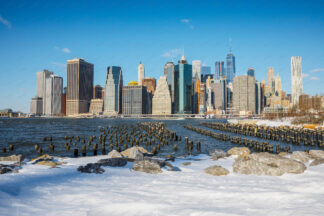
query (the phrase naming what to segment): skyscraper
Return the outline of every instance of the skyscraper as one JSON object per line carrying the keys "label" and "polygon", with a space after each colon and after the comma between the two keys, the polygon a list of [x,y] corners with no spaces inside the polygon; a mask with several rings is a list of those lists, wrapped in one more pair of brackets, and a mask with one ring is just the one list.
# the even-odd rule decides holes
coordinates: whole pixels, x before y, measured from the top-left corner
{"label": "skyscraper", "polygon": [[145,77],[145,69],[143,64],[141,62],[138,67],[138,85],[142,85],[142,81]]}
{"label": "skyscraper", "polygon": [[[45,98],[46,92],[46,79],[50,77],[50,76],[54,73],[48,70],[45,69],[37,73],[36,77],[37,75],[36,92],[36,97],[38,97],[42,99],[42,115],[45,114],[46,100],[46,96]],[[40,103],[39,101],[38,103]]]}
{"label": "skyscraper", "polygon": [[122,71],[121,67],[113,66],[107,68],[106,82],[105,84],[104,105],[104,113],[107,114],[118,114],[122,112],[122,98],[123,78]]}
{"label": "skyscraper", "polygon": [[99,85],[96,85],[93,89],[93,99],[102,99],[102,94],[103,90],[102,92],[103,88]]}
{"label": "skyscraper", "polygon": [[234,78],[236,74],[235,61],[235,56],[231,53],[229,53],[226,58],[226,72],[227,82],[233,82],[233,78]]}
{"label": "skyscraper", "polygon": [[256,102],[255,100],[256,96],[255,91],[255,78],[250,76],[244,75],[240,76],[238,76],[233,79],[233,107],[236,111],[237,113],[241,113],[242,111],[245,115],[248,111],[249,112],[253,114],[255,113],[256,106]]}
{"label": "skyscraper", "polygon": [[169,88],[171,96],[172,108],[172,113],[174,112],[174,108],[175,94],[175,74],[174,67],[175,67],[173,62],[167,62],[164,67],[164,74],[166,77],[166,78]]}
{"label": "skyscraper", "polygon": [[214,74],[211,73],[211,67],[209,66],[202,66],[201,73],[202,75],[200,81],[203,82],[207,82],[205,81],[209,78],[208,77],[211,79],[215,78],[214,77]]}
{"label": "skyscraper", "polygon": [[93,89],[94,69],[94,65],[85,61],[85,60],[78,58],[67,61],[67,94],[66,109],[67,115],[74,115],[82,113],[87,113],[89,110],[90,102],[92,98],[93,94]]}
{"label": "skyscraper", "polygon": [[251,67],[250,67],[247,72],[247,75],[250,76],[254,77],[255,75],[255,70]]}
{"label": "skyscraper", "polygon": [[139,114],[150,114],[147,112],[149,112],[147,104],[151,103],[152,102],[148,102],[149,98],[147,95],[147,91],[145,86],[123,86],[122,101],[123,105],[122,106],[122,113],[126,115]]}
{"label": "skyscraper", "polygon": [[202,68],[201,65],[201,61],[199,60],[196,60],[192,61],[192,74],[193,78],[195,78],[197,73],[198,76],[200,80],[201,78],[201,72]]}
{"label": "skyscraper", "polygon": [[188,114],[192,113],[192,92],[193,88],[192,83],[192,65],[188,64],[184,54],[183,54],[181,59],[178,61],[178,65],[175,66],[175,97],[174,108],[174,112],[180,114]]}
{"label": "skyscraper", "polygon": [[222,61],[216,61],[215,64],[215,77],[214,77],[216,80],[220,80],[222,78],[220,77],[226,76],[224,66],[224,62]]}
{"label": "skyscraper", "polygon": [[168,84],[166,78],[166,76],[161,76],[157,83],[157,87],[154,95],[153,98],[152,105],[153,103],[152,114],[159,115],[167,115],[172,113],[172,109],[171,96]]}
{"label": "skyscraper", "polygon": [[298,103],[299,97],[302,93],[303,91],[302,76],[301,61],[301,57],[299,56],[292,56],[291,59],[291,83],[292,97],[292,101],[293,105],[299,104]]}
{"label": "skyscraper", "polygon": [[45,115],[61,115],[62,105],[62,97],[63,83],[63,78],[52,74],[50,77],[46,78],[45,99],[46,102],[45,107],[45,112],[44,110]]}

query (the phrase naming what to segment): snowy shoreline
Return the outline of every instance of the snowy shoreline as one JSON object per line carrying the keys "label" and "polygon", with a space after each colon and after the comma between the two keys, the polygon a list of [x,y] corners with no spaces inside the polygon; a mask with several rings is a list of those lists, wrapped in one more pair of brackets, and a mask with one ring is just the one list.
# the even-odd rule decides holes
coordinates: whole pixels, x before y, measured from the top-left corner
{"label": "snowy shoreline", "polygon": [[[128,162],[125,167],[104,167],[105,172],[101,174],[93,174],[81,173],[76,170],[78,166],[96,162],[101,159],[106,159],[108,155],[79,158],[68,158],[59,160],[66,163],[55,168],[51,168],[47,166],[37,165],[27,162],[18,173],[0,175],[0,209],[1,215],[123,215],[256,215],[321,215],[324,211],[324,205],[322,201],[324,197],[324,164],[316,166],[310,166],[306,162],[307,170],[301,174],[285,174],[281,176],[268,176],[246,175],[233,172],[232,165],[236,156],[212,160],[209,155],[200,155],[176,160],[171,164],[182,171],[170,171],[163,168],[163,172],[158,174],[151,174],[133,171],[133,162]],[[204,169],[213,165],[219,165],[229,170],[230,174],[226,176],[214,176],[204,173]],[[182,162],[192,162],[189,166],[184,166]]]}

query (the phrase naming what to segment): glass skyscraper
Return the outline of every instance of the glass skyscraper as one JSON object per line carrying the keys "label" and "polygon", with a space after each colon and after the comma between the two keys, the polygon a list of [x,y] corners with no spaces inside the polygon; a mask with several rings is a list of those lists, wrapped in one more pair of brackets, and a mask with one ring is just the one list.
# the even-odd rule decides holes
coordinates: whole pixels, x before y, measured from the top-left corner
{"label": "glass skyscraper", "polygon": [[250,76],[254,77],[255,75],[255,70],[254,69],[250,67],[247,72],[247,75]]}
{"label": "glass skyscraper", "polygon": [[173,62],[167,62],[164,67],[164,76],[166,76],[167,84],[168,84],[171,96],[172,106],[172,113],[174,112],[174,108],[175,94],[175,67]]}
{"label": "glass skyscraper", "polygon": [[104,97],[104,112],[108,114],[118,114],[122,112],[122,94],[123,80],[122,71],[121,67],[113,66],[107,68],[107,72],[106,79]]}
{"label": "glass skyscraper", "polygon": [[236,73],[235,64],[235,56],[231,53],[227,55],[226,60],[226,72],[227,82],[233,82],[233,78],[234,78]]}
{"label": "glass skyscraper", "polygon": [[191,114],[192,112],[192,96],[193,92],[192,81],[192,65],[188,64],[186,59],[184,55],[182,55],[182,58],[178,61],[178,65],[175,65],[174,71],[175,81],[175,98],[174,109],[174,113],[179,114]]}
{"label": "glass skyscraper", "polygon": [[224,68],[224,62],[222,61],[216,61],[215,64],[215,77],[213,77],[217,80],[219,80],[222,78],[220,77],[226,76]]}

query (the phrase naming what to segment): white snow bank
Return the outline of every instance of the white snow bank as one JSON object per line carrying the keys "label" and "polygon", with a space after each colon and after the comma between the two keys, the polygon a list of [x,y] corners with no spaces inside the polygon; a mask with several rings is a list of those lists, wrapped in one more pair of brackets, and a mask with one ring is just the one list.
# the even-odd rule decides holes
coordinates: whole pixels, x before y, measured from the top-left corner
{"label": "white snow bank", "polygon": [[284,119],[276,120],[261,120],[247,119],[243,120],[233,119],[229,119],[228,122],[231,123],[237,124],[238,123],[255,123],[257,125],[262,125],[275,127],[284,126],[295,126],[297,125],[292,125],[291,121],[293,120],[290,118],[282,118]]}
{"label": "white snow bank", "polygon": [[[95,162],[108,156],[64,159],[68,163],[60,168],[51,168],[44,166],[28,164],[17,174],[10,174],[0,175],[0,212],[1,216],[12,215],[118,215],[240,215],[323,215],[324,209],[324,164],[316,167],[310,167],[301,175],[288,174],[278,177],[233,174],[232,169],[233,157],[212,161],[206,154],[191,158],[192,165],[186,166],[181,165],[186,159],[177,160],[172,164],[183,170],[178,172],[163,170],[162,174],[148,174],[140,172],[136,172],[131,169],[133,163],[128,163],[126,167],[120,168],[105,167],[105,174],[89,174],[81,173],[76,170],[79,165],[84,165],[89,162]],[[213,165],[220,165],[232,171],[228,176],[212,176],[204,173],[203,169]]]}

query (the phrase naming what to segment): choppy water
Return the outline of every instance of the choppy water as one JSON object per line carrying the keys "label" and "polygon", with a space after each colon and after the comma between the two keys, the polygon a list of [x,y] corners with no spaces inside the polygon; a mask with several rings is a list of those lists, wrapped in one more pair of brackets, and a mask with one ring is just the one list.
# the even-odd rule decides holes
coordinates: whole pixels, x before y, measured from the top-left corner
{"label": "choppy water", "polygon": [[[186,156],[184,137],[189,137],[189,140],[201,140],[201,153],[208,153],[209,149],[216,148],[226,150],[238,145],[234,145],[229,141],[222,141],[190,131],[184,128],[183,125],[187,124],[192,126],[199,127],[200,122],[208,120],[197,119],[183,120],[158,120],[136,119],[84,119],[34,118],[28,119],[0,119],[0,151],[3,147],[7,147],[7,152],[5,153],[0,152],[0,156],[23,153],[28,158],[32,158],[38,156],[38,155],[34,148],[36,143],[42,147],[44,153],[60,156],[73,156],[73,149],[76,148],[81,149],[82,143],[74,142],[77,146],[71,146],[71,151],[66,151],[64,145],[67,141],[63,138],[66,136],[75,136],[85,137],[86,143],[90,136],[96,135],[97,137],[101,134],[99,130],[103,127],[115,126],[122,124],[136,124],[139,122],[155,121],[156,122],[164,122],[169,130],[175,131],[178,135],[182,136],[182,141],[177,143],[178,147],[178,151],[174,152],[173,147],[173,143],[163,148],[159,151],[158,156],[165,157],[170,154],[176,156]],[[49,148],[49,141],[43,141],[43,138],[52,136],[55,149],[54,154]],[[302,146],[296,146],[290,145],[292,150],[303,150],[306,148]],[[8,146],[12,143],[15,148],[13,152],[8,152]],[[226,122],[226,120],[220,119],[215,120],[209,120],[207,121],[220,122]],[[93,155],[91,148],[87,148],[87,155]],[[273,141],[269,143],[274,145],[280,142]],[[204,128],[212,131],[222,133],[208,128]],[[102,154],[100,148],[98,150],[98,154]],[[147,147],[143,146],[149,150],[153,147]],[[109,150],[108,144],[106,148],[108,152]],[[245,137],[252,139],[256,139],[258,138]],[[287,144],[280,144],[283,146],[287,146]],[[267,139],[263,141],[269,142]],[[235,136],[239,136],[237,133]]]}

